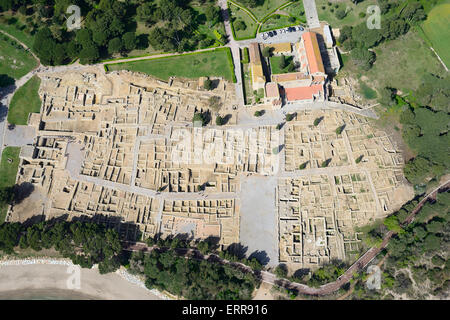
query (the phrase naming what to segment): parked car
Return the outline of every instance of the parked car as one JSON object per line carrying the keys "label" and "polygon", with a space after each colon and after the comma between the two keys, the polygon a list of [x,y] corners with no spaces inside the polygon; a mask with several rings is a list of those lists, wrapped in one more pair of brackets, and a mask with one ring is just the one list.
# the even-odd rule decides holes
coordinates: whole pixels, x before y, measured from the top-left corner
{"label": "parked car", "polygon": [[277,35],[277,33],[274,29],[273,34],[276,35]]}
{"label": "parked car", "polygon": [[275,34],[271,31],[268,32],[269,37],[273,37],[274,35]]}
{"label": "parked car", "polygon": [[292,32],[297,30],[293,27],[289,27],[288,30],[288,32]]}

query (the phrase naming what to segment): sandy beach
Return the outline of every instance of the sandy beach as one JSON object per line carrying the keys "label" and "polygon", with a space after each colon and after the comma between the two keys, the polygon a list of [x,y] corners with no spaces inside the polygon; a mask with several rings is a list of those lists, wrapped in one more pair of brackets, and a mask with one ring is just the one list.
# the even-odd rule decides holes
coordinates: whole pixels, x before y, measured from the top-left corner
{"label": "sandy beach", "polygon": [[80,276],[80,289],[68,289],[67,281],[71,275],[67,271],[69,266],[63,265],[35,264],[28,265],[4,265],[0,266],[0,299],[69,299],[73,300],[84,299],[94,299],[109,300],[113,299],[130,300],[158,300],[162,299],[148,290],[130,282],[117,273],[112,273],[104,275],[100,275],[97,269],[81,269]]}

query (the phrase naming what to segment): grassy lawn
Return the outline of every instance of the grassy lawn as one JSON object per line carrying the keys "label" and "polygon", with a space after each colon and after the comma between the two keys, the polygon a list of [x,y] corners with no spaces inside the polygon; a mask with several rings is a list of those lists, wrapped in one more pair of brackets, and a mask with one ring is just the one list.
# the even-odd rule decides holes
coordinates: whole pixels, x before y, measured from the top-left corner
{"label": "grassy lawn", "polygon": [[25,17],[19,14],[14,14],[14,16],[9,11],[4,13],[0,14],[0,29],[6,32],[15,37],[22,42],[31,49],[33,45],[34,40],[34,36],[30,33],[26,31],[25,20],[24,22]]}
{"label": "grassy lawn", "polygon": [[151,59],[123,63],[111,64],[107,65],[108,70],[127,70],[145,73],[156,77],[163,80],[167,80],[172,76],[188,78],[198,78],[204,76],[221,76],[230,81],[232,81],[233,69],[230,65],[227,55],[227,50],[222,50],[217,50],[194,54],[187,54],[171,57]]}
{"label": "grassy lawn", "polygon": [[19,79],[37,66],[37,62],[32,55],[28,52],[18,43],[14,40],[5,35],[0,34],[0,74],[5,74],[15,79]]}
{"label": "grassy lawn", "polygon": [[[269,14],[270,13],[278,7],[288,2],[290,2],[286,0],[265,0],[263,5],[252,8],[247,7],[246,8],[254,14],[260,22],[267,14]],[[245,7],[245,6],[241,4],[238,0],[234,0],[235,2],[240,4],[241,6]]]}
{"label": "grassy lawn", "polygon": [[[20,147],[6,147],[3,151],[0,164],[0,188],[10,187],[15,184],[18,167],[19,163],[19,159]],[[4,222],[6,216],[7,210],[7,206],[0,206],[0,224]],[[11,163],[7,160],[9,159],[12,160]]]}
{"label": "grassy lawn", "polygon": [[27,123],[29,113],[39,113],[41,105],[41,100],[38,94],[38,90],[40,85],[41,80],[36,76],[34,76],[26,83],[16,91],[11,101],[10,105],[7,119],[9,123],[19,125],[26,125]]}
{"label": "grassy lawn", "polygon": [[[346,25],[356,25],[362,22],[366,21],[367,17],[360,17],[359,14],[364,11],[365,14],[368,6],[376,4],[377,0],[366,0],[361,2],[356,5],[349,0],[340,1],[339,3],[333,2],[326,0],[315,0],[316,4],[318,15],[320,21],[325,21],[329,23],[331,27],[336,28],[340,28]],[[347,9],[347,15],[341,20],[337,19],[335,14],[338,8]],[[331,2],[331,5],[327,4]]]}
{"label": "grassy lawn", "polygon": [[433,8],[429,13],[427,18],[422,27],[428,40],[431,42],[433,47],[447,66],[450,67],[450,0],[448,0],[443,3]]}
{"label": "grassy lawn", "polygon": [[304,11],[303,1],[299,1],[295,2],[283,9],[281,10],[284,12],[288,13],[289,15],[294,17],[300,21],[304,23],[306,23],[305,10]]}
{"label": "grassy lawn", "polygon": [[272,74],[279,74],[291,72],[288,70],[288,66],[291,61],[292,61],[293,57],[291,56],[286,56],[287,67],[286,65],[286,67],[282,69],[280,68],[281,56],[273,56],[269,58],[270,60],[271,70]]}
{"label": "grassy lawn", "polygon": [[[245,11],[229,3],[229,7],[231,11],[231,19],[233,19],[232,25],[236,39],[237,40],[250,38],[254,38],[256,36],[256,32],[258,25]],[[243,21],[246,26],[246,30],[237,30],[234,25],[239,21]]]}
{"label": "grassy lawn", "polygon": [[293,22],[288,21],[289,17],[284,15],[274,15],[265,21],[260,30],[260,32],[263,32],[271,30],[278,29],[289,26],[296,25],[299,23],[297,21]]}
{"label": "grassy lawn", "polygon": [[377,96],[377,92],[371,88],[364,82],[361,79],[359,82],[360,87],[360,91],[363,96],[367,99],[371,100],[376,98]]}
{"label": "grassy lawn", "polygon": [[345,55],[341,55],[344,61],[344,65],[338,77],[345,77],[347,73],[354,75],[358,78],[362,77],[367,86],[376,90],[386,87],[391,87],[399,89],[404,92],[408,93],[417,89],[421,83],[421,79],[425,74],[430,73],[440,75],[444,72],[442,66],[417,32],[411,31],[405,35],[400,37],[393,41],[385,42],[375,49],[377,57],[373,67],[368,71],[361,71],[354,65],[350,59],[347,60]]}

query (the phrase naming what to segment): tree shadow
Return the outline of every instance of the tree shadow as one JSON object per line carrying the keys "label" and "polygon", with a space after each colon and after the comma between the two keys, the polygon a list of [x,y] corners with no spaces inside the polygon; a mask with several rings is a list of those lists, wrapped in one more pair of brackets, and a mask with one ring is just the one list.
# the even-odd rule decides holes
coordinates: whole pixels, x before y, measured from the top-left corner
{"label": "tree shadow", "polygon": [[15,185],[13,190],[14,194],[14,204],[20,204],[23,200],[27,198],[31,195],[35,188],[33,184],[28,182],[24,182],[19,185],[17,184]]}
{"label": "tree shadow", "polygon": [[241,259],[245,258],[246,252],[248,251],[248,247],[246,247],[239,243],[233,243],[229,245],[226,250],[227,251],[235,256],[239,259]]}
{"label": "tree shadow", "polygon": [[262,265],[266,265],[269,263],[270,259],[267,254],[266,251],[262,250],[263,251],[257,250],[254,251],[254,252],[249,255],[248,259],[256,258]]}

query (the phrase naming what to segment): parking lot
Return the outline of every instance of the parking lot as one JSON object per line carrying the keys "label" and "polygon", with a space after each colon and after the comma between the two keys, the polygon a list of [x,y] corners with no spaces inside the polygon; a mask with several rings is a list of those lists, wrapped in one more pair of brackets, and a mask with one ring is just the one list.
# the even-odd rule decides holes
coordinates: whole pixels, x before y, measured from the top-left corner
{"label": "parking lot", "polygon": [[257,35],[256,40],[261,43],[268,44],[272,44],[285,42],[289,42],[293,43],[298,41],[301,36],[303,32],[305,32],[304,28],[300,26],[293,27],[288,27],[271,31],[260,33]]}

